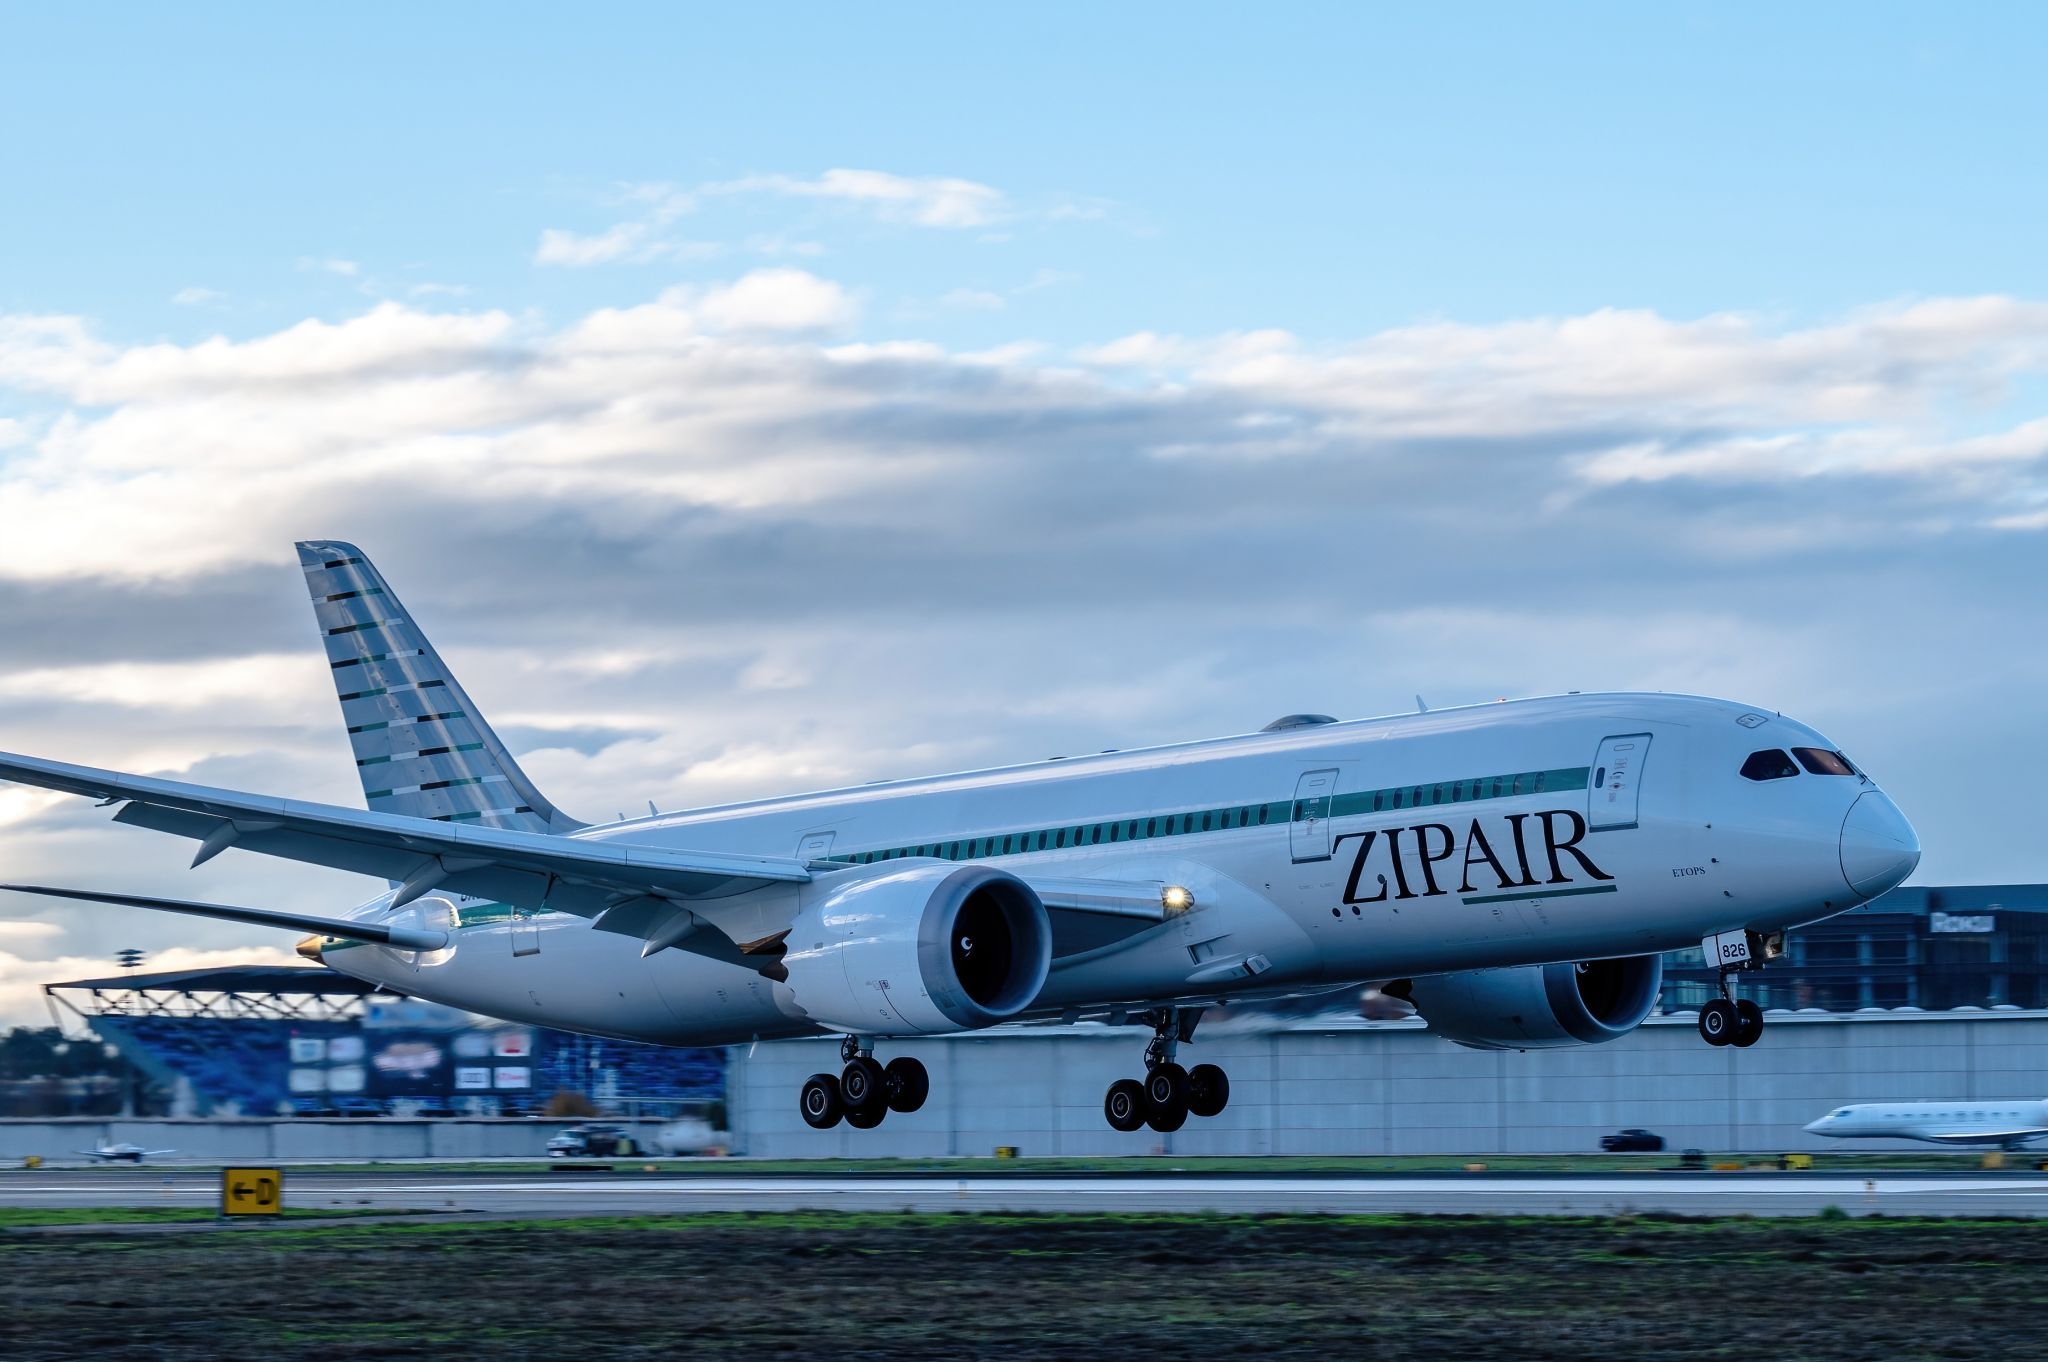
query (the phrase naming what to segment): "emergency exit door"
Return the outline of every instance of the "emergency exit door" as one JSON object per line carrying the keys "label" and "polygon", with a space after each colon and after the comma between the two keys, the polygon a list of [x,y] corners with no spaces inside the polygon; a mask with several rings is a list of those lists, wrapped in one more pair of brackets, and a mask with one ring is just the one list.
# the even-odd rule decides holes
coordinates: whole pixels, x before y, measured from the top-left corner
{"label": "emergency exit door", "polygon": [[1297,863],[1330,859],[1331,853],[1330,821],[1337,770],[1327,769],[1305,773],[1297,783],[1290,829],[1292,860]]}
{"label": "emergency exit door", "polygon": [[1640,785],[1651,740],[1649,733],[1607,737],[1600,743],[1589,783],[1588,826],[1595,831],[1633,828],[1637,826]]}

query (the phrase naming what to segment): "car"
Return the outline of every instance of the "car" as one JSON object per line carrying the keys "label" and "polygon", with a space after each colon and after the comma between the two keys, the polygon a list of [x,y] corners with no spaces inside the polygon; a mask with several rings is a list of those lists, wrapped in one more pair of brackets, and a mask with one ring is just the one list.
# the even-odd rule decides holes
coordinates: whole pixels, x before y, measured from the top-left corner
{"label": "car", "polygon": [[1600,1143],[1604,1152],[1662,1152],[1666,1146],[1665,1140],[1655,1133],[1639,1128],[1626,1128],[1613,1135],[1602,1136]]}
{"label": "car", "polygon": [[349,1118],[376,1118],[386,1114],[383,1104],[375,1099],[359,1096],[344,1096],[334,1099],[334,1104],[340,1115]]}
{"label": "car", "polygon": [[633,1139],[622,1125],[585,1123],[565,1129],[549,1139],[546,1145],[547,1157],[555,1158],[602,1157],[634,1153],[636,1147]]}

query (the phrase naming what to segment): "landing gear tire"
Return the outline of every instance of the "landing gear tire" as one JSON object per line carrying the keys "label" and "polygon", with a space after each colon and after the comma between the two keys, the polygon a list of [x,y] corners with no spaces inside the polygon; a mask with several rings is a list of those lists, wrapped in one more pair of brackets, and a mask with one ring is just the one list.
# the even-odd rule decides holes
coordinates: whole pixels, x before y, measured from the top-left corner
{"label": "landing gear tire", "polygon": [[1226,1072],[1214,1064],[1202,1064],[1194,1067],[1189,1074],[1188,1110],[1195,1117],[1209,1118],[1220,1114],[1227,1105],[1230,1093],[1229,1081]]}
{"label": "landing gear tire", "polygon": [[1739,1048],[1747,1048],[1754,1045],[1762,1036],[1765,1024],[1762,1010],[1758,1004],[1749,998],[1738,999],[1734,1004],[1737,1022],[1732,1044]]}
{"label": "landing gear tire", "polygon": [[1105,1098],[1104,1111],[1108,1124],[1119,1132],[1134,1132],[1146,1123],[1146,1095],[1144,1086],[1132,1079],[1120,1079],[1110,1085]]}
{"label": "landing gear tire", "polygon": [[844,1119],[849,1126],[863,1130],[872,1129],[879,1126],[888,1113],[889,1107],[883,1102],[878,1101],[869,1106],[847,1111]]}
{"label": "landing gear tire", "polygon": [[857,1055],[845,1065],[839,1080],[840,1096],[848,1113],[871,1108],[885,1108],[886,1075],[883,1067],[869,1055]]}
{"label": "landing gear tire", "polygon": [[1153,1067],[1145,1079],[1146,1121],[1156,1132],[1169,1133],[1183,1126],[1189,1113],[1190,1080],[1187,1071],[1176,1063],[1168,1062]]}
{"label": "landing gear tire", "polygon": [[800,1110],[805,1123],[815,1129],[829,1129],[837,1125],[845,1113],[838,1078],[832,1074],[821,1073],[810,1076],[804,1083],[800,1092]]}
{"label": "landing gear tire", "polygon": [[891,1060],[884,1070],[882,1090],[888,1110],[907,1114],[919,1110],[926,1100],[929,1092],[929,1077],[925,1066],[915,1058],[903,1056]]}
{"label": "landing gear tire", "polygon": [[1725,998],[1713,998],[1704,1004],[1699,1012],[1698,1027],[1702,1038],[1713,1046],[1726,1046],[1735,1040],[1740,1024],[1736,1005]]}

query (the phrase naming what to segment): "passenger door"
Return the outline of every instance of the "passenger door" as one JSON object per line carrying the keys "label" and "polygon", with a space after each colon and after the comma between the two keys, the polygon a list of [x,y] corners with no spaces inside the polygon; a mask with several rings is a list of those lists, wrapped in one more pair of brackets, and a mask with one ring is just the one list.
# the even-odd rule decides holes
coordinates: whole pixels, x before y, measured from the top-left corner
{"label": "passenger door", "polygon": [[1331,855],[1331,838],[1329,828],[1337,771],[1333,768],[1308,772],[1300,777],[1295,794],[1290,827],[1291,857],[1295,863],[1328,860]]}
{"label": "passenger door", "polygon": [[1589,828],[1595,831],[1633,828],[1637,826],[1640,785],[1652,735],[1640,733],[1606,737],[1599,745],[1589,786],[1587,815]]}

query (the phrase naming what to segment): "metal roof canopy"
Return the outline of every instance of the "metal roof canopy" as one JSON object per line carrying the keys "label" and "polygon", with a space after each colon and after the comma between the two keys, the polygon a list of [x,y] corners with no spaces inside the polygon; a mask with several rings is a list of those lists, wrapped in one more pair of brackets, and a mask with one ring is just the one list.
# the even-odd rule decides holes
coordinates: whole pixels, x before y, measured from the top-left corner
{"label": "metal roof canopy", "polygon": [[244,966],[134,974],[47,984],[42,991],[61,1027],[58,1005],[86,1021],[103,1016],[195,1016],[225,1018],[343,1020],[355,1016],[364,997],[379,990],[377,985],[324,968],[293,966]]}

